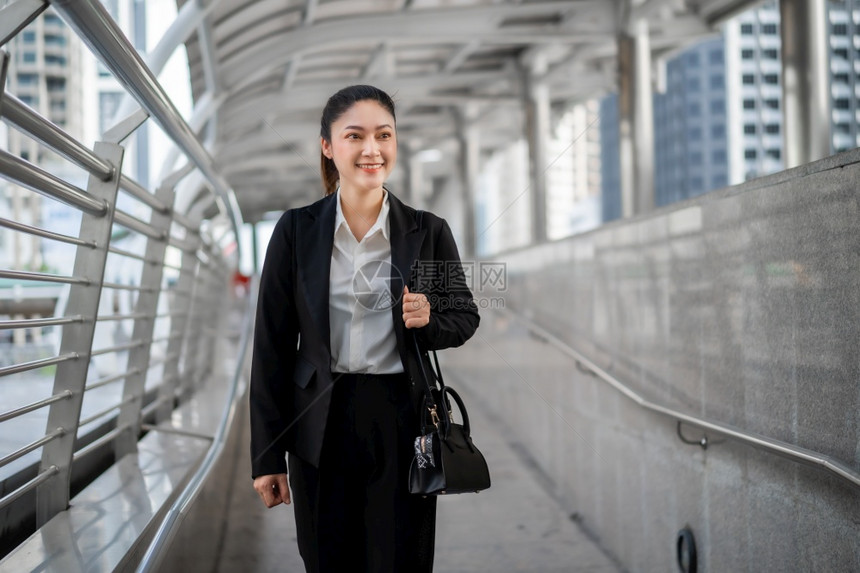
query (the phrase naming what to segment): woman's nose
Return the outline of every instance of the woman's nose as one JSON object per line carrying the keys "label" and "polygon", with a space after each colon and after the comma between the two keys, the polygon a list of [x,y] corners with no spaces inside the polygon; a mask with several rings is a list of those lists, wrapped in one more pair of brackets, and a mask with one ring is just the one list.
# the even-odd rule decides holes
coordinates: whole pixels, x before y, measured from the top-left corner
{"label": "woman's nose", "polygon": [[379,147],[378,142],[373,138],[367,138],[364,145],[363,150],[364,154],[372,156],[377,154]]}

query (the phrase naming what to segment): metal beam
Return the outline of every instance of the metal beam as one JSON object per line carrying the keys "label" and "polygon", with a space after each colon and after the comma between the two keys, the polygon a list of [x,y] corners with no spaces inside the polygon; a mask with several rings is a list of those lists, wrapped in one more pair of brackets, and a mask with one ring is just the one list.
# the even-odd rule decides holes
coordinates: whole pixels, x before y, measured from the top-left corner
{"label": "metal beam", "polygon": [[825,0],[781,0],[780,5],[782,44],[784,129],[785,133],[785,163],[787,168],[798,166],[831,155],[830,126],[830,91],[827,25],[827,5]]}

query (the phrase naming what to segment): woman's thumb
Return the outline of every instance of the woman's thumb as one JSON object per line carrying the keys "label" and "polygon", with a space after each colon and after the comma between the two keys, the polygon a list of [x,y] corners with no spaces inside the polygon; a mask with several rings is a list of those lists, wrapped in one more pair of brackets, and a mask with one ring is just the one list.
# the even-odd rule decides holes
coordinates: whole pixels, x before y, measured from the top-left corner
{"label": "woman's thumb", "polygon": [[404,294],[408,294],[409,292],[408,286],[404,285]]}

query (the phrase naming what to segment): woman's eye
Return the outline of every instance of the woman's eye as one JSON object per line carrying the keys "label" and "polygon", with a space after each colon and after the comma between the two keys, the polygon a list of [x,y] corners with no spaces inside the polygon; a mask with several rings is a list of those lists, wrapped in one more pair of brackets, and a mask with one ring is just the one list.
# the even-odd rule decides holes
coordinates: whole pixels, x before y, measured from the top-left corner
{"label": "woman's eye", "polygon": [[391,134],[389,133],[384,133],[380,134],[380,136],[381,139],[389,139],[391,136]]}
{"label": "woman's eye", "polygon": [[352,133],[346,136],[347,139],[357,139],[359,138],[358,134]]}

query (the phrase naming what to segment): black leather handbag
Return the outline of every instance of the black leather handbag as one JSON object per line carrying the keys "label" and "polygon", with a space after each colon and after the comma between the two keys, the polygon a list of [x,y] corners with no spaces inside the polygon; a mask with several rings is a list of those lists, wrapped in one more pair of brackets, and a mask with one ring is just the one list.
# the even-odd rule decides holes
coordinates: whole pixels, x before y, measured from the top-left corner
{"label": "black leather handbag", "polygon": [[[415,454],[409,470],[409,493],[424,495],[434,495],[477,492],[490,487],[489,469],[484,457],[472,441],[468,414],[462,399],[456,391],[444,384],[435,350],[433,354],[436,370],[430,365],[427,353],[422,354],[415,338],[415,343],[418,359],[425,385],[428,424],[423,424],[422,434],[415,439]],[[449,396],[457,404],[463,423],[454,423]],[[424,365],[425,358],[434,380],[432,384]]]}

